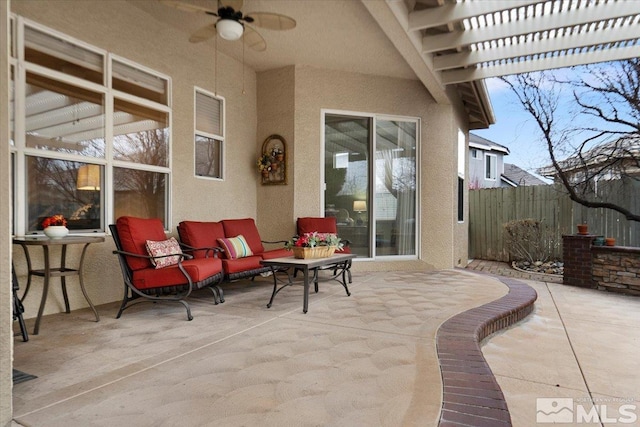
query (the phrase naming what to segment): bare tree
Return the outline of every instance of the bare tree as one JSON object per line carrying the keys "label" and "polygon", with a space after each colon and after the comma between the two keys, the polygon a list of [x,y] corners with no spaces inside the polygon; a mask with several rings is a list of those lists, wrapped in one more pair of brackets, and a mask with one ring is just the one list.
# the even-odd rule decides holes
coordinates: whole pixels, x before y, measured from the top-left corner
{"label": "bare tree", "polygon": [[[564,186],[572,200],[586,207],[611,209],[620,213],[628,220],[640,222],[640,212],[632,212],[626,207],[606,199],[608,195],[597,191],[598,182],[605,180],[637,181],[640,177],[640,58],[630,60],[572,68],[568,77],[559,77],[557,73],[547,72],[529,73],[501,78],[511,89],[524,109],[534,120],[548,151],[552,166],[539,171],[546,176],[552,176]],[[563,105],[562,100],[568,97],[571,101],[569,105]]]}

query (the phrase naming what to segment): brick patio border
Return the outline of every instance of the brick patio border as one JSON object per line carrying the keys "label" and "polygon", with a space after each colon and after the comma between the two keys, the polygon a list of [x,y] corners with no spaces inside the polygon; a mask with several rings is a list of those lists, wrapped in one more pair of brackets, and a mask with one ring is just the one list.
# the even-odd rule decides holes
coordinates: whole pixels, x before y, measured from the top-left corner
{"label": "brick patio border", "polygon": [[481,427],[485,426],[490,427],[511,426],[511,417],[503,393],[481,351],[480,344],[486,337],[527,317],[533,310],[537,294],[534,289],[520,281],[503,277],[495,277],[509,287],[509,293],[502,298],[456,315],[443,323],[437,331],[436,343],[443,384],[443,400],[439,427],[468,426]]}

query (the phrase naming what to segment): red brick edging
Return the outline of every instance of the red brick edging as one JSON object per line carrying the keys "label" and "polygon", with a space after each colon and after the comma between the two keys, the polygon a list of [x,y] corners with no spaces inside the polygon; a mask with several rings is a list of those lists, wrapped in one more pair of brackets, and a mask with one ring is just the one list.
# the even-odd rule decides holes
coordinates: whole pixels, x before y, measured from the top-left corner
{"label": "red brick edging", "polygon": [[480,342],[490,335],[527,317],[533,310],[537,294],[534,289],[520,281],[503,277],[496,277],[509,287],[509,293],[500,299],[469,310],[450,318],[441,325],[437,332],[436,343],[443,384],[443,400],[439,423],[439,427],[462,426],[487,427],[512,426],[508,408],[502,392],[480,349]]}

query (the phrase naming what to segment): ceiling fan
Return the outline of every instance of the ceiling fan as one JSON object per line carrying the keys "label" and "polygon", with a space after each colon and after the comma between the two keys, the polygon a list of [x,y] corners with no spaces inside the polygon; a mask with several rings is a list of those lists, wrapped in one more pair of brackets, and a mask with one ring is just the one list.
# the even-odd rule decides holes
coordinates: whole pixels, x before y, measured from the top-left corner
{"label": "ceiling fan", "polygon": [[244,16],[241,10],[244,0],[218,0],[218,7],[217,11],[175,0],[158,0],[162,3],[180,10],[197,13],[204,13],[218,18],[215,22],[197,30],[190,35],[189,42],[196,43],[207,40],[217,35],[226,40],[235,41],[242,37],[246,45],[253,50],[262,51],[266,50],[266,43],[264,39],[253,27],[247,24],[252,24],[257,27],[274,30],[287,30],[296,27],[296,21],[292,18],[281,14],[262,12],[253,12]]}

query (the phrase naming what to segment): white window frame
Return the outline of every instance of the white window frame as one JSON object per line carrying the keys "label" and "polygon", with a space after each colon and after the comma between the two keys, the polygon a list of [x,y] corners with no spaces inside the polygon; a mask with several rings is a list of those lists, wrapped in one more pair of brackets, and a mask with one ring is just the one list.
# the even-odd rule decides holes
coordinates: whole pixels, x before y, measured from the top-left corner
{"label": "white window frame", "polygon": [[[485,153],[484,166],[484,180],[495,181],[497,180],[497,155],[488,153]],[[490,167],[488,172],[487,170],[487,159],[494,159],[490,161]]]}
{"label": "white window frame", "polygon": [[[193,170],[195,178],[218,181],[224,181],[226,173],[226,154],[225,136],[226,132],[226,99],[223,97],[206,90],[199,87],[194,87],[194,113],[193,117],[194,137],[194,157]],[[220,177],[215,177],[199,175],[196,172],[197,158],[196,141],[198,136],[214,140],[220,143]],[[197,124],[198,110],[197,112],[197,95],[200,94],[212,98],[220,102],[220,134],[212,133],[201,130],[198,129]]]}
{"label": "white window frame", "polygon": [[[113,167],[121,167],[156,172],[166,175],[165,202],[165,219],[168,230],[171,223],[171,161],[172,137],[171,78],[132,61],[113,55],[106,51],[15,14],[11,16],[14,24],[16,56],[9,59],[14,68],[14,94],[15,98],[14,113],[15,145],[10,147],[10,151],[15,154],[15,188],[14,201],[15,235],[27,235],[26,160],[27,156],[45,157],[67,161],[74,161],[99,165],[104,167],[104,181],[103,206],[100,213],[105,229],[98,233],[106,234],[108,224],[115,222],[114,214]],[[86,89],[100,93],[104,96],[104,126],[105,154],[103,158],[26,147],[25,128],[25,92],[27,72],[44,76],[82,89]],[[166,166],[141,165],[130,162],[113,160],[113,117],[114,97],[166,113],[169,135]],[[24,29],[26,25],[102,55],[104,59],[103,84],[99,84],[28,62],[24,59]],[[113,59],[166,80],[167,84],[166,105],[112,89],[111,84],[111,63]],[[85,233],[79,230],[72,233],[78,235],[88,234],[97,235],[94,231]]]}

